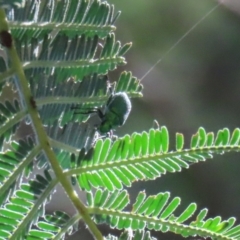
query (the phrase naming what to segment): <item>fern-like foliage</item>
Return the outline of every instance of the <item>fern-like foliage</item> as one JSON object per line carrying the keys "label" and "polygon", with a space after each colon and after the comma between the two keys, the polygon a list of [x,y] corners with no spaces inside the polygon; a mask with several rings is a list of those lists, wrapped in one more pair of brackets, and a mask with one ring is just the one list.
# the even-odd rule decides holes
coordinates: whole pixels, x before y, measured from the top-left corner
{"label": "fern-like foliage", "polygon": [[131,212],[126,212],[122,210],[130,203],[128,192],[126,191],[118,191],[110,192],[107,190],[103,191],[99,189],[96,192],[94,197],[90,192],[88,195],[88,202],[90,206],[90,211],[94,214],[95,221],[99,223],[106,222],[113,228],[138,230],[146,228],[164,232],[170,231],[175,233],[180,234],[184,237],[199,235],[199,236],[206,237],[210,236],[214,239],[238,239],[240,225],[234,225],[235,221],[235,218],[230,218],[227,220],[222,221],[220,216],[213,218],[205,219],[208,212],[208,209],[203,209],[194,216],[197,211],[197,205],[194,203],[189,204],[186,209],[176,216],[175,212],[180,204],[181,199],[178,196],[169,201],[170,196],[169,192],[160,193],[156,195],[147,197],[143,191],[139,193],[135,202],[132,206]]}
{"label": "fern-like foliage", "polygon": [[89,191],[93,187],[102,187],[106,188],[110,191],[119,190],[125,186],[130,187],[133,182],[140,180],[153,180],[168,172],[172,173],[181,171],[184,168],[189,168],[189,165],[212,158],[214,154],[222,154],[229,151],[239,151],[240,133],[240,129],[235,129],[231,137],[228,129],[219,130],[215,138],[213,132],[207,133],[203,128],[199,128],[198,132],[192,137],[191,146],[189,149],[183,149],[184,138],[182,134],[176,133],[176,151],[169,151],[169,136],[166,126],[159,129],[150,129],[149,132],[135,133],[131,136],[127,135],[113,142],[108,138],[104,140],[101,139],[96,142],[94,153],[91,160],[83,161],[79,161],[79,156],[75,155],[71,156],[71,161],[75,161],[75,169],[70,169],[64,172],[69,175],[76,174],[79,176],[79,183],[81,188]]}
{"label": "fern-like foliage", "polygon": [[[95,239],[135,239],[155,239],[148,230],[169,231],[186,237],[191,236],[211,237],[213,239],[240,239],[240,226],[235,224],[234,218],[222,221],[221,217],[207,218],[207,208],[197,212],[196,203],[191,203],[181,214],[175,212],[181,200],[178,196],[170,200],[170,193],[166,192],[147,197],[143,191],[139,193],[134,203],[130,204],[129,191],[123,188],[132,186],[133,182],[141,180],[147,181],[155,179],[164,174],[178,172],[194,163],[211,159],[214,155],[240,150],[240,129],[235,129],[231,134],[228,129],[219,130],[216,136],[212,133],[207,133],[202,127],[193,135],[190,146],[185,148],[183,134],[176,133],[176,148],[169,151],[169,135],[166,127],[151,129],[147,132],[135,133],[119,138],[100,135],[95,127],[87,122],[90,114],[74,114],[74,108],[85,110],[106,106],[111,94],[124,92],[130,97],[142,97],[142,86],[139,80],[133,76],[131,72],[122,72],[115,83],[106,77],[108,72],[125,63],[124,55],[131,46],[131,42],[123,45],[115,37],[113,25],[119,14],[114,12],[114,6],[99,0],[82,0],[78,1],[64,0],[36,0],[16,1],[0,1],[0,89],[2,93],[10,86],[13,92],[9,99],[0,103],[0,239],[63,239],[77,230],[80,220],[84,222]],[[60,210],[46,214],[46,205],[52,198],[57,185],[61,185],[75,208],[74,216]],[[121,236],[103,236],[97,226],[103,222],[122,231]],[[88,203],[84,204],[76,192],[76,188],[86,193]],[[30,131],[22,130],[23,126],[30,126]],[[114,86],[114,93],[109,90]]]}
{"label": "fern-like foliage", "polygon": [[24,38],[28,39],[28,36],[35,37],[39,39],[45,36],[54,30],[57,30],[67,36],[72,36],[85,34],[91,37],[96,35],[102,38],[107,36],[109,32],[115,30],[115,26],[113,25],[119,14],[120,13],[114,14],[114,6],[98,0],[90,1],[85,1],[87,0],[77,2],[64,0],[65,1],[56,1],[52,0],[48,1],[42,1],[28,0],[25,4],[24,8],[15,8],[13,12],[11,8],[8,13],[7,11],[9,21],[10,21],[9,25],[12,30],[13,36],[18,39]]}

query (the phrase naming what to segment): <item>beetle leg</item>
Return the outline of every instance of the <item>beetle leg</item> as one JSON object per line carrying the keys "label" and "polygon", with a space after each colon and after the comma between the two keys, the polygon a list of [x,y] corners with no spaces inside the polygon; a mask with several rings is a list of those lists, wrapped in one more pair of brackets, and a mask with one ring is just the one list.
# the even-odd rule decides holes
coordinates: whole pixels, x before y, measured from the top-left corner
{"label": "beetle leg", "polygon": [[90,108],[85,108],[81,106],[71,106],[71,109],[84,109],[88,111],[94,110],[98,109],[94,107]]}
{"label": "beetle leg", "polygon": [[111,130],[107,133],[107,137],[109,137],[112,141],[113,139],[113,141],[118,139],[118,138],[115,134],[114,136],[113,130]]}
{"label": "beetle leg", "polygon": [[[104,119],[104,115],[102,111],[100,111],[102,110],[98,108],[94,108],[92,109],[85,109],[88,111],[74,111],[74,114],[86,114],[97,113],[97,114],[101,120]],[[80,109],[77,107],[72,107],[72,109]]]}
{"label": "beetle leg", "polygon": [[83,108],[79,106],[72,106],[71,109],[74,110],[80,110],[78,111],[74,111],[74,114],[85,114],[98,113],[98,109],[96,108]]}
{"label": "beetle leg", "polygon": [[74,111],[74,114],[87,114],[96,113],[99,111],[95,110],[89,110],[87,111]]}
{"label": "beetle leg", "polygon": [[104,115],[102,111],[100,111],[102,110],[98,108],[97,110],[96,108],[96,111],[98,115],[101,120],[104,118]]}

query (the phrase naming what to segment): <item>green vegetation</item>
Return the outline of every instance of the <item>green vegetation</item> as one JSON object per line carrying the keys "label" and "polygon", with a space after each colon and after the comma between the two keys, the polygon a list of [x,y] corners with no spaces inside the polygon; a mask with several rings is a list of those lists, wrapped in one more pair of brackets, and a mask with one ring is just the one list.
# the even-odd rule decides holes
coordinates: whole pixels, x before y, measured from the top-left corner
{"label": "green vegetation", "polygon": [[[158,125],[146,131],[111,137],[101,136],[93,125],[86,122],[90,115],[82,114],[74,114],[73,108],[86,109],[98,108],[106,105],[110,95],[109,82],[106,76],[109,72],[126,63],[124,57],[132,43],[123,44],[115,38],[115,22],[119,15],[109,3],[96,0],[92,1],[81,1],[61,0],[43,1],[27,0],[22,8],[21,0],[9,2],[4,0],[0,4],[0,39],[1,43],[0,80],[2,94],[10,87],[13,95],[11,100],[2,101],[0,105],[0,205],[0,239],[26,239],[30,240],[53,239],[62,239],[78,230],[80,221],[84,223],[95,239],[149,239],[153,239],[151,230],[174,233],[184,237],[208,237],[219,240],[227,240],[240,239],[240,225],[235,224],[236,219],[232,217],[224,220],[219,216],[208,218],[208,208],[199,209],[194,202],[179,211],[181,198],[172,196],[166,191],[151,196],[140,190],[136,198],[132,202],[130,188],[134,182],[155,180],[164,174],[180,172],[198,163],[229,152],[238,152],[240,148],[240,128],[230,131],[227,127],[217,131],[215,135],[202,127],[192,136],[189,147],[185,147],[183,134],[175,133],[175,147],[170,149],[170,139],[167,127]],[[141,97],[143,88],[141,82],[129,72],[123,71],[116,82],[112,82],[116,94],[121,93],[130,98]],[[74,207],[75,214],[71,215],[55,203],[57,210],[52,213],[46,213],[47,204],[52,201],[57,185],[61,185],[70,202]],[[120,236],[108,233],[105,237],[98,228],[101,223],[105,223],[112,228],[120,230]],[[116,112],[115,119],[118,112],[117,105],[108,104],[109,110]],[[80,191],[86,194],[86,204],[81,197]],[[30,125],[32,132],[26,131],[26,126]]]}

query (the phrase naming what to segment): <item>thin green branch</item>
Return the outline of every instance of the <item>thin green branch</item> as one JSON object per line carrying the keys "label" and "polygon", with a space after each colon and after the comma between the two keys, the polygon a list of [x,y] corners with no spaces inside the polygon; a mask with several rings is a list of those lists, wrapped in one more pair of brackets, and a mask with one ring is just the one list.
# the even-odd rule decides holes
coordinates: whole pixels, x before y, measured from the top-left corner
{"label": "thin green branch", "polygon": [[164,227],[172,229],[169,231],[177,233],[182,232],[183,229],[192,233],[191,235],[197,235],[203,237],[212,237],[212,239],[225,240],[232,240],[232,238],[230,237],[224,236],[224,235],[220,233],[216,233],[209,230],[194,226],[183,224],[176,222],[168,220],[160,219],[153,217],[141,216],[143,215],[136,214],[129,212],[122,212],[113,210],[109,210],[95,207],[96,208],[90,208],[88,209],[90,214],[96,214],[110,216],[114,216],[123,218],[136,220],[145,222],[147,226],[147,223],[152,224],[158,224]]}
{"label": "thin green branch", "polygon": [[41,23],[25,22],[16,22],[12,21],[14,22],[9,23],[9,28],[12,29],[18,29],[16,30],[22,29],[23,31],[35,29],[38,29],[38,31],[45,31],[47,30],[52,31],[53,28],[55,32],[56,31],[64,31],[71,32],[76,31],[76,33],[83,32],[93,32],[94,34],[98,33],[100,35],[106,35],[110,32],[115,31],[116,27],[113,25],[109,25],[103,26],[88,24],[83,25],[74,23],[68,24],[70,23],[60,23],[58,24],[50,22],[46,23],[46,22]]}
{"label": "thin green branch", "polygon": [[[26,106],[29,112],[30,117],[39,143],[51,165],[54,172],[57,178],[60,182],[74,205],[79,213],[83,218],[95,238],[100,240],[104,239],[102,235],[95,224],[92,220],[86,208],[77,195],[72,186],[67,176],[64,175],[62,170],[48,140],[48,137],[42,123],[37,110],[32,104],[32,96],[31,91],[22,66],[22,62],[20,60],[14,45],[13,46],[9,48],[9,56],[12,63],[12,69],[15,70],[18,77],[24,99]],[[8,31],[8,26],[5,13],[3,9],[0,9],[0,31],[3,30]]]}
{"label": "thin green branch", "polygon": [[56,148],[70,152],[70,153],[79,154],[79,149],[75,149],[77,148],[71,146],[58,141],[51,138],[49,138],[49,141],[52,147]]}
{"label": "thin green branch", "polygon": [[[195,149],[183,150],[182,152],[178,151],[170,152],[166,153],[162,153],[155,155],[150,155],[143,157],[136,157],[133,159],[127,159],[119,161],[106,162],[99,164],[81,167],[80,168],[72,169],[65,171],[65,175],[69,176],[86,172],[91,172],[96,170],[103,169],[102,170],[111,168],[116,167],[126,166],[134,164],[141,163],[151,160],[159,160],[173,157],[177,157],[181,158],[181,156],[185,156],[189,154],[191,157],[191,154],[217,154],[222,151],[227,152],[234,151],[238,151],[240,150],[240,146],[230,146],[218,147],[215,146],[211,147],[205,147],[197,149]],[[188,162],[193,163],[195,162],[192,162],[188,161]]]}
{"label": "thin green branch", "polygon": [[[93,97],[95,96],[83,97],[73,97],[55,96],[52,96],[48,97],[42,97],[38,99],[35,99],[36,105],[39,107],[49,104],[78,104],[93,103],[96,105],[100,106],[106,103],[109,97],[110,96],[101,96]],[[138,95],[133,93],[129,93],[129,97],[138,97]]]}
{"label": "thin green branch", "polygon": [[126,63],[124,58],[122,57],[116,56],[118,57],[113,57],[105,59],[106,58],[101,59],[93,60],[95,59],[83,60],[68,61],[60,60],[62,61],[40,60],[28,62],[23,63],[23,67],[24,69],[35,68],[50,68],[48,67],[55,68],[74,68],[87,67],[91,65],[91,68],[103,65],[113,65],[124,64]]}
{"label": "thin green branch", "polygon": [[109,96],[99,97],[66,97],[58,96],[60,97],[51,96],[49,97],[47,97],[36,99],[36,105],[40,107],[47,104],[76,104],[93,103],[98,103],[98,105],[102,105],[107,101],[108,97]]}

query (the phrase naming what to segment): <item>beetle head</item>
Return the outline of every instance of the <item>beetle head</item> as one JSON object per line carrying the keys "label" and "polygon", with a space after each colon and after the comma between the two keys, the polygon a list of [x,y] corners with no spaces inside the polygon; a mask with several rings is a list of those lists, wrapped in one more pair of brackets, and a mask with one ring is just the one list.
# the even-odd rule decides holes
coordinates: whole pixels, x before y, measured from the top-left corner
{"label": "beetle head", "polygon": [[112,124],[108,121],[102,121],[98,128],[98,131],[102,134],[106,134],[112,130]]}

